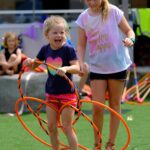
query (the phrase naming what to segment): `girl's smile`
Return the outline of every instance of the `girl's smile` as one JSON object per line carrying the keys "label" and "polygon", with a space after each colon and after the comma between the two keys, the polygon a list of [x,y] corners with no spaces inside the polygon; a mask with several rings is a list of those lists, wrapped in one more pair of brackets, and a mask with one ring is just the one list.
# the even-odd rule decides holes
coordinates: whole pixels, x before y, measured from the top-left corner
{"label": "girl's smile", "polygon": [[66,40],[66,35],[65,31],[64,26],[60,24],[61,25],[57,25],[50,29],[47,35],[47,38],[50,43],[51,47],[51,48],[55,50],[60,48],[65,44]]}

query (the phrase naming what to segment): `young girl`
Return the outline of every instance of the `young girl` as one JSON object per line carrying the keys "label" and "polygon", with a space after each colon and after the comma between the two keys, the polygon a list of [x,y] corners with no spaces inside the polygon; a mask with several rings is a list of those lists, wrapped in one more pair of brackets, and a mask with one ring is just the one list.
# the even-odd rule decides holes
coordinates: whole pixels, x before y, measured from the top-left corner
{"label": "young girl", "polygon": [[[46,100],[50,102],[55,108],[59,110],[61,106],[65,103],[69,101],[76,100],[77,98],[66,79],[62,77],[65,73],[71,80],[71,74],[75,73],[79,73],[79,65],[76,54],[74,48],[70,46],[66,43],[68,31],[68,26],[66,21],[62,17],[58,16],[51,16],[44,21],[44,33],[49,43],[49,44],[46,45],[42,47],[38,54],[34,64],[32,65],[31,66],[33,60],[29,58],[24,62],[25,66],[29,66],[30,67],[32,66],[32,69],[38,66],[36,62],[36,60],[45,61],[43,62],[49,63],[57,67],[57,71],[47,68],[48,70],[48,78],[46,84]],[[62,121],[63,128],[67,137],[69,145],[71,150],[77,150],[77,144],[78,146],[77,138],[74,131],[73,132],[72,123],[74,114],[74,110],[73,109],[69,107],[65,107],[61,113]],[[50,134],[50,139],[52,146],[53,150],[58,150],[60,149],[59,144],[59,140],[57,128],[57,122],[58,114],[55,110],[50,107],[46,107],[47,116],[48,120],[48,126]],[[59,102],[57,103],[52,103],[52,100],[56,100]],[[72,103],[73,106],[76,106],[76,103]]]}
{"label": "young girl", "polygon": [[[101,103],[105,103],[105,94],[108,89],[110,98],[109,101],[109,106],[120,114],[120,101],[122,94],[125,82],[126,76],[126,72],[127,68],[132,64],[131,60],[129,56],[128,48],[126,47],[131,47],[134,43],[135,35],[133,31],[127,22],[122,11],[118,8],[107,1],[109,0],[84,0],[88,7],[87,9],[80,14],[76,22],[78,27],[78,44],[77,48],[81,69],[82,71],[83,67],[86,47],[87,42],[88,42],[90,49],[89,55],[90,59],[90,75],[92,94],[92,99]],[[119,120],[114,114],[110,113],[110,125],[108,141],[105,146],[105,150],[115,150],[115,141],[117,133],[119,126]],[[101,132],[102,132],[103,121],[103,117],[104,109],[94,105],[93,108],[93,120]],[[97,135],[94,131],[95,139],[95,148],[98,143],[97,139]]]}
{"label": "young girl", "polygon": [[19,72],[21,68],[21,60],[22,56],[21,49],[17,47],[18,45],[18,39],[15,33],[11,32],[7,32],[4,36],[4,48],[1,52],[0,50],[0,75],[6,74],[8,75],[12,75]]}

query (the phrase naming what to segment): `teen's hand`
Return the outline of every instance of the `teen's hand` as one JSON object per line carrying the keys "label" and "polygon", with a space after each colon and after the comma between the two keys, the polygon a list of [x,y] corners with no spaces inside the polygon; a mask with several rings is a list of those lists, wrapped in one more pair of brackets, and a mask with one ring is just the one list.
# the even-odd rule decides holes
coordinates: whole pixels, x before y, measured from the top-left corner
{"label": "teen's hand", "polygon": [[80,77],[84,76],[85,70],[86,69],[84,64],[81,64],[80,62],[80,70],[79,75]]}
{"label": "teen's hand", "polygon": [[133,38],[126,38],[123,40],[124,46],[129,47],[133,46],[135,41]]}

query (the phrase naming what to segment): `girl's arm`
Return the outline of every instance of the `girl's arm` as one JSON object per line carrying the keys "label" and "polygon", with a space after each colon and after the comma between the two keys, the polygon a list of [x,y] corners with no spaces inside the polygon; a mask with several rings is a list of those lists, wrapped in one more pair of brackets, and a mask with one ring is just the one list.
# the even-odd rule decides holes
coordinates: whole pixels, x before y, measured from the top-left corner
{"label": "girl's arm", "polygon": [[87,41],[85,32],[82,28],[78,27],[77,30],[78,34],[77,32],[78,36],[77,47],[77,51],[80,64],[81,63],[85,62],[84,61],[85,54],[86,50],[86,43]]}
{"label": "girl's arm", "polygon": [[86,49],[87,39],[85,32],[82,28],[78,27],[77,29],[78,35],[77,48],[77,52],[80,65],[80,70],[81,72],[80,73],[82,74],[84,66],[84,62]]}
{"label": "girl's arm", "polygon": [[79,65],[79,61],[77,60],[72,60],[74,61],[70,61],[70,66],[66,66],[58,68],[56,72],[58,74],[62,76],[66,73],[77,74],[79,73],[80,69]]}
{"label": "girl's arm", "polygon": [[28,69],[33,70],[39,66],[40,64],[35,61],[39,61],[40,60],[36,58],[36,59],[27,58],[23,63],[24,66],[30,68]]}
{"label": "girl's arm", "polygon": [[119,24],[119,26],[123,33],[127,36],[123,41],[125,46],[129,46],[127,47],[133,46],[135,39],[135,33],[134,32],[128,23],[125,17],[124,16]]}

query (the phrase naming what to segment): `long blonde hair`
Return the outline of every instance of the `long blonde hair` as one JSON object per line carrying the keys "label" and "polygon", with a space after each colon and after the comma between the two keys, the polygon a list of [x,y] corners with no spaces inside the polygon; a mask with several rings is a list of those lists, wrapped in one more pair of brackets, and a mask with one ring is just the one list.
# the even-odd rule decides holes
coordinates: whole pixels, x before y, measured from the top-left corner
{"label": "long blonde hair", "polygon": [[108,0],[103,0],[101,5],[102,19],[103,21],[107,20],[109,11],[109,4]]}

